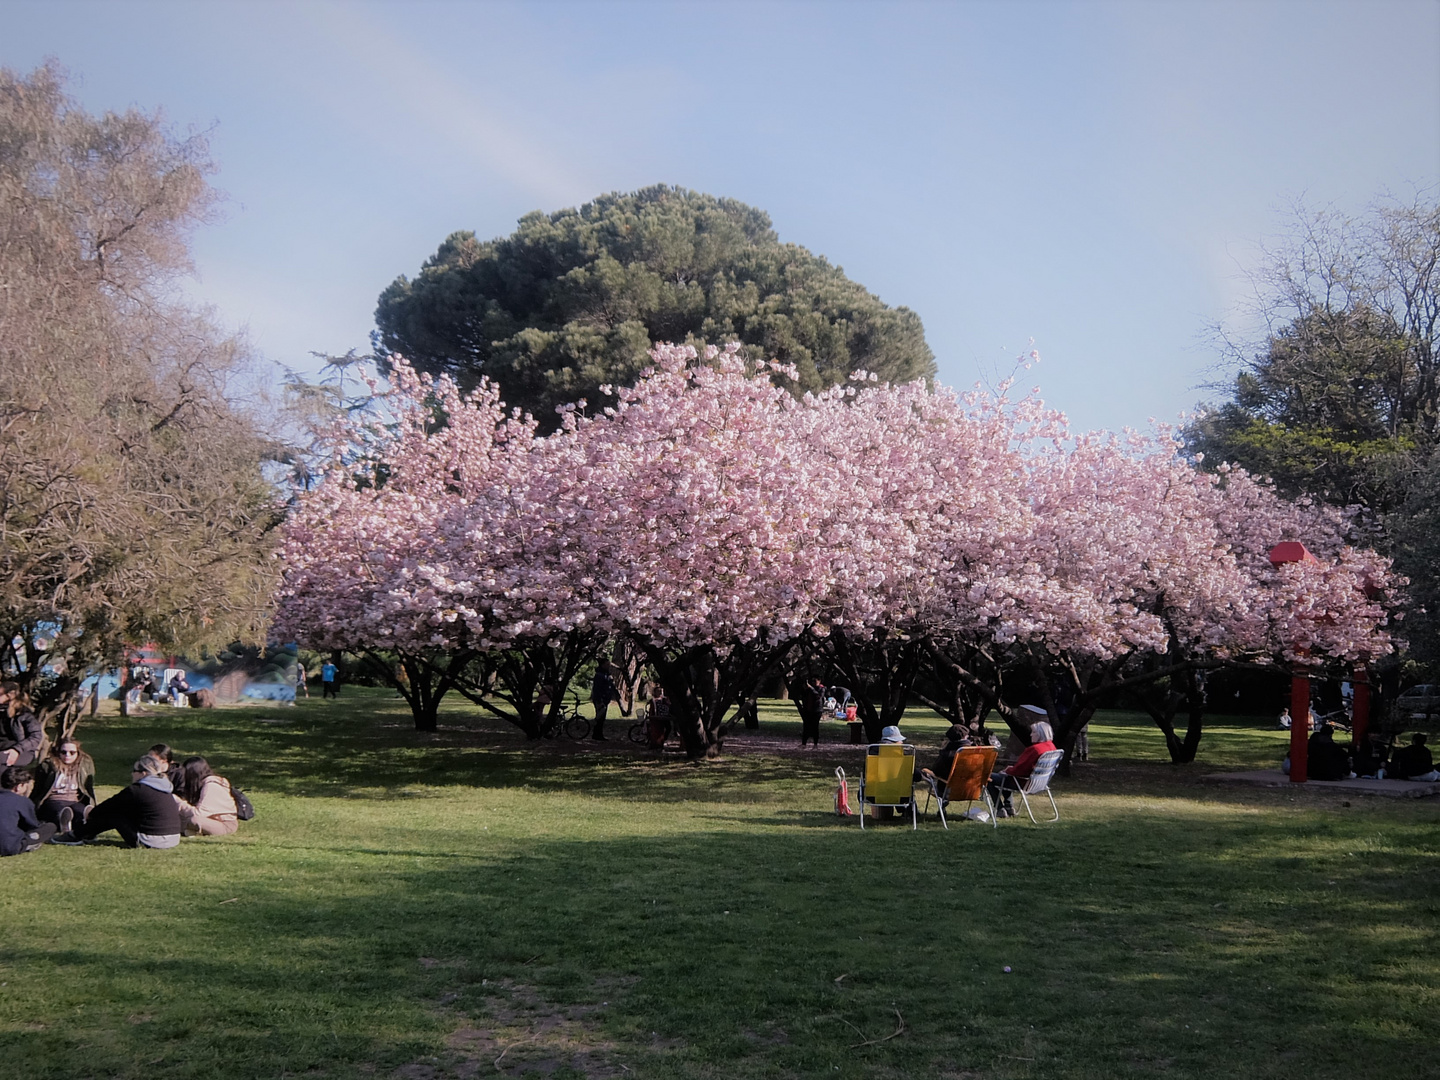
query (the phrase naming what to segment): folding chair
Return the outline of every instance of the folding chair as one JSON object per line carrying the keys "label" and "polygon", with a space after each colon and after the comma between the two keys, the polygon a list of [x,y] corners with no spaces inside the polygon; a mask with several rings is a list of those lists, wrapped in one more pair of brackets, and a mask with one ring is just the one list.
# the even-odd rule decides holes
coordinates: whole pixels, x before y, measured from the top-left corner
{"label": "folding chair", "polygon": [[936,780],[927,796],[926,813],[929,808],[929,800],[932,795],[936,799],[939,817],[943,826],[948,830],[945,813],[946,803],[967,800],[967,816],[976,799],[982,801],[990,815],[992,826],[998,827],[995,813],[989,797],[987,783],[993,770],[998,753],[995,748],[987,746],[962,747],[954,757],[949,778]]}
{"label": "folding chair", "polygon": [[913,829],[918,828],[914,793],[915,747],[911,744],[870,744],[866,749],[865,767],[859,787],[860,825],[864,829],[866,804],[876,807],[886,806],[898,809],[910,808]]}
{"label": "folding chair", "polygon": [[1052,823],[1059,820],[1058,807],[1049,788],[1050,781],[1064,754],[1064,750],[1056,749],[1041,754],[1028,779],[1022,780],[1007,776],[1001,783],[1001,791],[1013,790],[1019,793],[1032,822],[1038,825],[1030,806],[1028,796],[1043,793],[1050,799],[1054,816],[1046,823]]}

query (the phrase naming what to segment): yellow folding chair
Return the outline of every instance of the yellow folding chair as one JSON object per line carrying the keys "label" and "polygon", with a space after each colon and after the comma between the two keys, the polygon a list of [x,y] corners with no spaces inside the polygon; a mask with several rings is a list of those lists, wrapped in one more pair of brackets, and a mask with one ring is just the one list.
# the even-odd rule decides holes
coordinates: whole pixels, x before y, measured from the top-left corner
{"label": "yellow folding chair", "polygon": [[909,808],[912,818],[912,829],[917,828],[916,809],[914,793],[915,747],[907,744],[888,743],[869,745],[866,750],[865,766],[859,787],[860,827],[864,828],[866,806],[880,807],[886,806],[898,809]]}

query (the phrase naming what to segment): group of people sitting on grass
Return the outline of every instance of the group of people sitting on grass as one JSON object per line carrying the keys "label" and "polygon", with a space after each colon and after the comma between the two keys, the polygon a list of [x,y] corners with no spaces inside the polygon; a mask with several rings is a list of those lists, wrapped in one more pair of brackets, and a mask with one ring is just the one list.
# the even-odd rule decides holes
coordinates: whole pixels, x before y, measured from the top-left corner
{"label": "group of people sitting on grass", "polygon": [[102,802],[95,796],[95,763],[74,737],[62,737],[33,771],[25,764],[9,764],[0,773],[0,856],[30,852],[47,843],[79,845],[113,829],[126,846],[165,849],[177,847],[182,836],[223,836],[237,831],[244,796],[233,790],[228,780],[213,773],[204,757],[194,756],[177,762],[169,746],[157,743],[133,763],[130,784]]}
{"label": "group of people sitting on grass", "polygon": [[[1411,743],[1390,753],[1385,742],[1374,739],[1364,739],[1358,748],[1351,750],[1334,742],[1335,727],[1326,723],[1308,739],[1307,747],[1306,776],[1310,780],[1331,781],[1352,778],[1394,779],[1427,782],[1440,781],[1440,771],[1436,771],[1425,732],[1413,732]],[[1290,773],[1290,759],[1288,754],[1282,764],[1282,773]]]}

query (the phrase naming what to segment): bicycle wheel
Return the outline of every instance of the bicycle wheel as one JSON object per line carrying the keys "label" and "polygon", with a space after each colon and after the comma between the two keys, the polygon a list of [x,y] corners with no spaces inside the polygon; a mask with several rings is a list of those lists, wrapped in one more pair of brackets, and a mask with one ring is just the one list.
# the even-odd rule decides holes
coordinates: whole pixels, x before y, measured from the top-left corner
{"label": "bicycle wheel", "polygon": [[586,738],[590,732],[590,721],[577,712],[568,716],[564,724],[564,732],[568,738],[579,741]]}
{"label": "bicycle wheel", "polygon": [[644,720],[631,726],[629,730],[629,737],[632,742],[642,746],[648,744],[648,724]]}

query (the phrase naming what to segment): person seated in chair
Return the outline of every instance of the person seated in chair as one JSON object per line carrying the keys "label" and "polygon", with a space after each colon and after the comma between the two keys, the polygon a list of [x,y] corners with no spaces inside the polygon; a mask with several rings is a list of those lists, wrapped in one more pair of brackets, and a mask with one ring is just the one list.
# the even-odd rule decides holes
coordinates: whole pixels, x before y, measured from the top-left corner
{"label": "person seated in chair", "polygon": [[[905,745],[906,741],[899,727],[894,725],[883,727],[880,741],[880,745]],[[886,820],[900,816],[895,807],[885,806],[878,806],[876,810],[877,819]]]}
{"label": "person seated in chair", "polygon": [[[1015,762],[1003,770],[992,773],[988,788],[992,802],[1000,818],[1014,816],[1010,793],[1029,778],[1042,754],[1056,749],[1050,724],[1044,720],[1036,720],[1029,728],[1030,744],[1024,748]],[[1026,705],[1020,708],[1025,713],[1040,716],[1046,715],[1043,709],[1036,706]]]}
{"label": "person seated in chair", "polygon": [[1432,781],[1440,778],[1435,770],[1431,753],[1426,745],[1427,737],[1424,732],[1415,732],[1412,736],[1412,744],[1394,752],[1387,776],[1397,779],[1421,781]]}
{"label": "person seated in chair", "polygon": [[177,847],[181,837],[182,827],[171,784],[166,777],[166,764],[147,754],[134,763],[130,785],[95,807],[84,822],[74,826],[72,833],[59,839],[65,842],[83,842],[111,829],[117,830],[127,846],[166,849]]}
{"label": "person seated in chair", "polygon": [[1308,740],[1307,763],[1307,774],[1309,779],[1320,781],[1333,781],[1347,778],[1350,774],[1350,765],[1349,756],[1344,749],[1333,742],[1334,726],[1327,723]]}
{"label": "person seated in chair", "polygon": [[929,783],[937,799],[945,798],[945,786],[950,776],[956,756],[961,748],[971,744],[971,732],[965,724],[955,723],[947,730],[945,743],[931,767],[919,769],[919,777]]}

